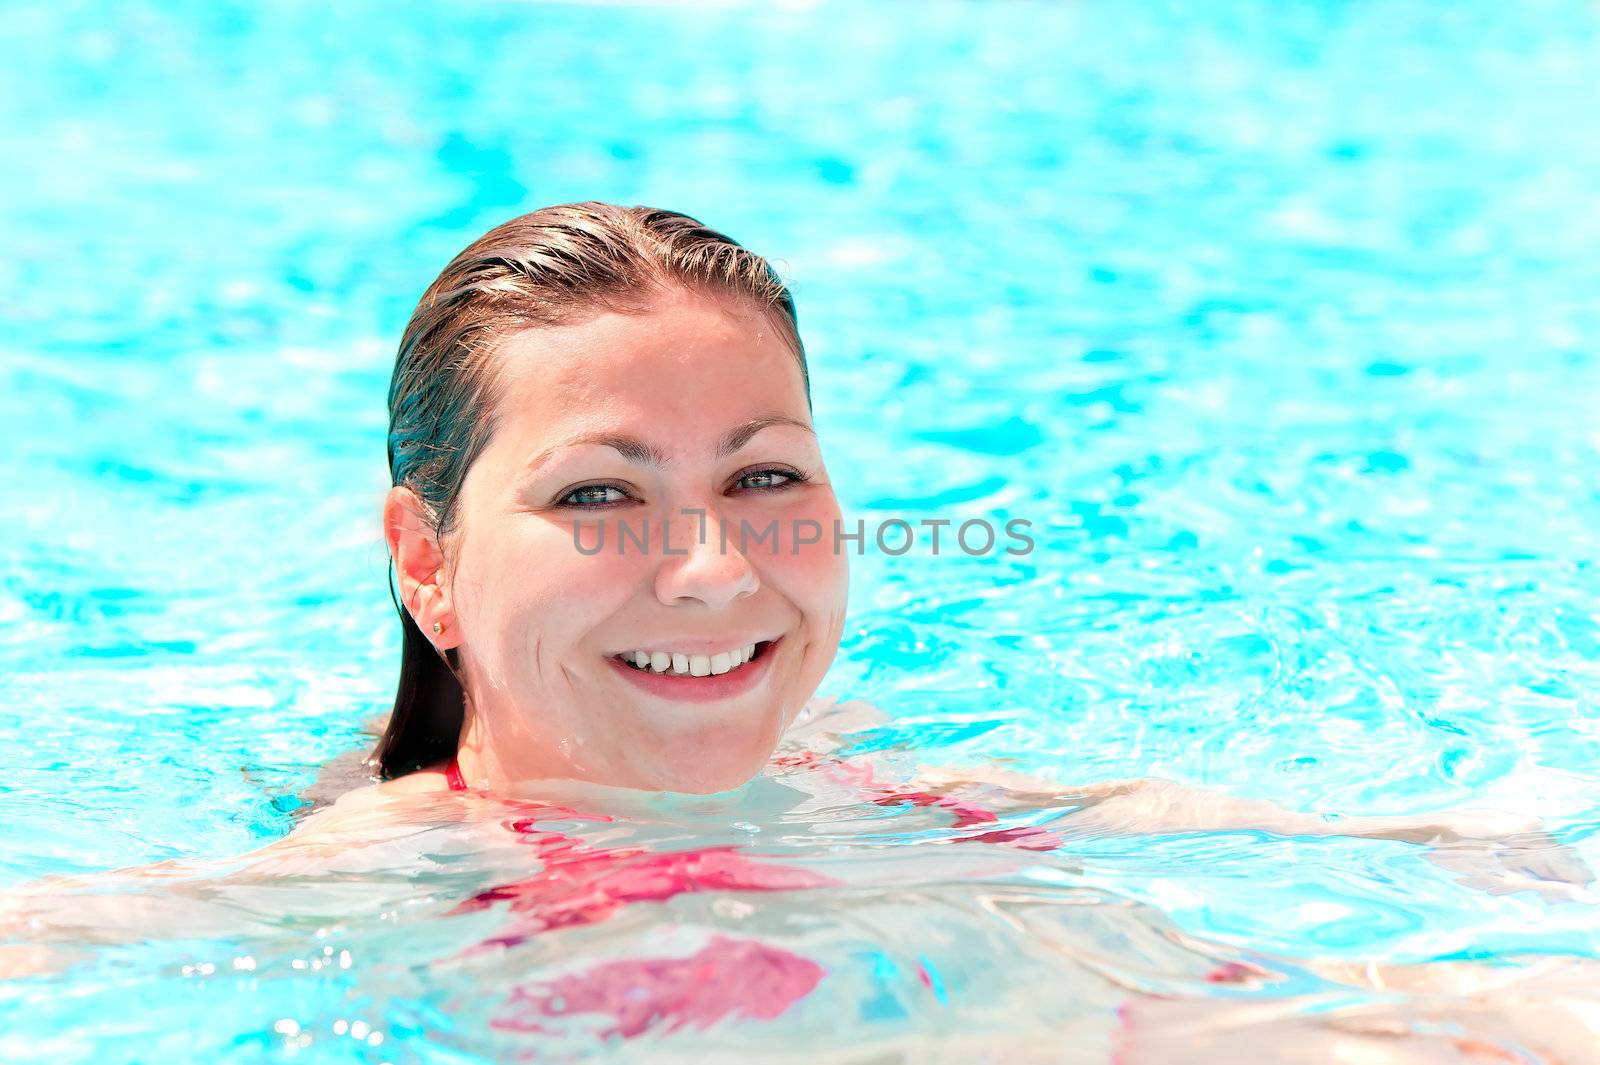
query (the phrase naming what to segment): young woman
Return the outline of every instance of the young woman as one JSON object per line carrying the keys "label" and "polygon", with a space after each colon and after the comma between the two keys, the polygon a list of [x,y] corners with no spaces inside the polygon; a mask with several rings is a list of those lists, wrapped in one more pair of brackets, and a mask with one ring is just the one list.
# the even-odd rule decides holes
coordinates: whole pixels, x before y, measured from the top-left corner
{"label": "young woman", "polygon": [[[229,883],[256,883],[346,864],[363,848],[425,822],[453,821],[536,848],[538,871],[472,892],[459,909],[505,908],[509,922],[486,947],[609,919],[622,908],[701,891],[797,891],[836,883],[811,867],[751,857],[739,846],[668,847],[670,833],[634,832],[623,846],[594,845],[573,829],[642,822],[659,793],[734,798],[782,810],[850,800],[914,812],[1004,865],[1060,845],[1064,833],[1258,831],[1292,835],[1357,835],[1430,844],[1436,859],[1492,891],[1533,889],[1560,898],[1581,890],[1589,871],[1526,821],[1479,811],[1411,818],[1323,818],[1145,779],[1071,788],[989,767],[905,771],[836,756],[839,737],[879,720],[872,707],[812,701],[839,647],[848,591],[847,554],[834,537],[841,515],[814,425],[806,360],[790,293],[765,260],[694,219],[668,210],[584,203],[546,208],[499,225],[463,250],[425,291],[402,339],[389,393],[391,487],[382,510],[404,640],[396,704],[372,758],[380,781],[350,790],[285,839],[234,863],[170,863],[118,875],[125,883],[160,878],[169,893],[227,866]],[[712,1008],[674,987],[675,1008],[774,1017],[811,992],[821,971],[807,959],[725,940],[691,975],[648,979],[702,981],[706,971],[767,974],[762,980],[736,979]],[[14,973],[37,969],[53,922],[70,910],[80,933],[85,900],[54,904],[39,890],[10,899],[12,929],[28,928],[34,944],[0,956]],[[522,997],[533,1024],[548,1023],[554,1002],[606,1002],[606,991],[588,985]],[[1065,816],[1045,827],[1007,823],[1011,814],[1059,808]],[[48,886],[56,895],[84,885],[64,879]]]}
{"label": "young woman", "polygon": [[[799,543],[796,529],[832,529],[841,517],[810,417],[809,383],[792,301],[764,261],[681,214],[593,205],[552,208],[497,227],[457,257],[425,293],[401,343],[390,396],[392,489],[383,522],[400,585],[405,636],[399,699],[376,757],[383,776],[441,789],[451,760],[471,785],[500,793],[530,779],[569,778],[640,789],[703,792],[729,789],[755,776],[825,674],[838,648],[846,604],[847,558],[827,541]],[[770,528],[777,532],[756,548],[750,539]]]}

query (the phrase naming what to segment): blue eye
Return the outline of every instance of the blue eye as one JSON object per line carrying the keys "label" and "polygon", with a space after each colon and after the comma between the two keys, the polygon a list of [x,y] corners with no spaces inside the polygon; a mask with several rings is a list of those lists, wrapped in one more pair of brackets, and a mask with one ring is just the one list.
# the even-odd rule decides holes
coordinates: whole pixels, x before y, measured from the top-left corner
{"label": "blue eye", "polygon": [[741,486],[754,491],[768,491],[782,488],[805,481],[805,477],[797,472],[774,468],[767,468],[747,472],[741,475],[736,483]]}
{"label": "blue eye", "polygon": [[582,486],[572,490],[558,500],[557,505],[584,508],[602,507],[625,501],[629,497],[615,486],[597,484]]}
{"label": "blue eye", "polygon": [[[608,484],[590,484],[572,488],[555,501],[554,506],[571,509],[605,509],[628,502],[634,499],[624,489]],[[766,492],[782,490],[807,481],[806,475],[793,470],[778,468],[761,468],[741,473],[735,481],[732,489],[751,492]]]}

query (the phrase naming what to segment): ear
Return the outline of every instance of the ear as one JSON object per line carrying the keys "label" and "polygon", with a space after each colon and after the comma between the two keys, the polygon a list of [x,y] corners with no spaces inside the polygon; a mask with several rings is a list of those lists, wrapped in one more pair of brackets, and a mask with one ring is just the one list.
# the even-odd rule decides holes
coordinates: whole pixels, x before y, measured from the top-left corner
{"label": "ear", "polygon": [[[421,631],[441,651],[460,645],[459,627],[455,625],[450,596],[444,573],[445,560],[421,501],[411,487],[395,486],[386,495],[383,511],[383,525],[390,556],[395,566],[402,602]],[[443,627],[440,634],[434,635],[433,626],[437,622]]]}

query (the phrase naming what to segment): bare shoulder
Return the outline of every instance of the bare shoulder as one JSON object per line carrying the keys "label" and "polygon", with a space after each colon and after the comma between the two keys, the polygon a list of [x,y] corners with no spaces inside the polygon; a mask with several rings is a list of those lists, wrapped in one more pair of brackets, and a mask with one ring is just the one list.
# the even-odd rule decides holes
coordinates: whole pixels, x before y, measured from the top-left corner
{"label": "bare shoulder", "polygon": [[1033,802],[1072,800],[1100,800],[1136,792],[1145,793],[1159,789],[1164,782],[1154,778],[1119,779],[1092,784],[1070,784],[1015,770],[997,763],[957,766],[924,766],[918,770],[917,783],[922,789],[941,794],[975,788],[994,789],[1018,799]]}
{"label": "bare shoulder", "polygon": [[344,793],[328,808],[328,813],[337,810],[354,810],[382,804],[391,799],[398,797],[446,792],[450,790],[446,775],[441,768],[430,768],[415,771],[398,777],[369,784]]}
{"label": "bare shoulder", "polygon": [[416,771],[396,778],[358,787],[340,794],[336,800],[307,816],[283,842],[299,841],[330,833],[367,827],[387,819],[392,812],[411,798],[449,792],[449,784],[442,769],[433,768]]}
{"label": "bare shoulder", "polygon": [[[303,803],[292,815],[300,822],[330,806],[345,794],[372,784],[377,781],[371,752],[357,748],[340,753],[322,765],[313,781],[298,794]],[[381,735],[385,725],[384,716],[365,722],[364,729],[375,742]]]}

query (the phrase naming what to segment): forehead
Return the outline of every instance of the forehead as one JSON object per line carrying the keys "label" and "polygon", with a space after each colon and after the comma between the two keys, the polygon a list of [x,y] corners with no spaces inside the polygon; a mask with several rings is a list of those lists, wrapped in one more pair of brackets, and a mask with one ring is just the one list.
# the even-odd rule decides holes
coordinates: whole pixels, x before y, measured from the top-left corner
{"label": "forehead", "polygon": [[798,360],[774,322],[752,303],[674,291],[635,313],[604,311],[570,325],[529,329],[507,338],[497,347],[500,360],[496,438],[519,450],[584,430],[602,428],[624,429],[667,443],[689,432],[710,435],[758,411],[774,411],[810,422]]}

